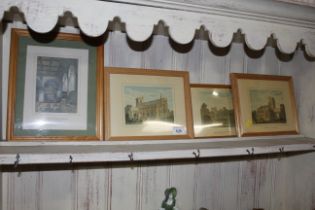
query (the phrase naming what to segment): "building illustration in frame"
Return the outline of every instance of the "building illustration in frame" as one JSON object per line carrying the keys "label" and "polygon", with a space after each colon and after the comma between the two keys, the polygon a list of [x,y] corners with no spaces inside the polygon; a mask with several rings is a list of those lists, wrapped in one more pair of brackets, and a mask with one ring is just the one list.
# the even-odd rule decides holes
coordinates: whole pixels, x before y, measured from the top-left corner
{"label": "building illustration in frame", "polygon": [[171,88],[157,87],[141,87],[129,86],[125,88],[125,96],[130,98],[125,107],[125,124],[136,124],[141,123],[148,120],[161,121],[170,122],[174,122],[174,112],[172,108],[173,106],[173,97]]}
{"label": "building illustration in frame", "polygon": [[253,123],[259,124],[260,123],[286,123],[286,115],[285,106],[283,102],[282,103],[283,98],[282,93],[281,91],[277,91],[257,90],[251,90],[250,93],[250,97],[252,104],[252,117]]}
{"label": "building illustration in frame", "polygon": [[36,103],[35,108],[36,112],[43,113],[43,112],[50,113],[77,113],[77,95],[78,61],[77,59],[49,57],[39,56],[37,59],[36,87]]}
{"label": "building illustration in frame", "polygon": [[212,107],[209,109],[207,104],[206,103],[202,103],[200,110],[201,119],[201,123],[204,124],[220,123],[221,125],[221,127],[228,127],[235,126],[234,111],[233,109],[229,109],[226,107],[225,106],[221,107],[215,107],[217,106]]}

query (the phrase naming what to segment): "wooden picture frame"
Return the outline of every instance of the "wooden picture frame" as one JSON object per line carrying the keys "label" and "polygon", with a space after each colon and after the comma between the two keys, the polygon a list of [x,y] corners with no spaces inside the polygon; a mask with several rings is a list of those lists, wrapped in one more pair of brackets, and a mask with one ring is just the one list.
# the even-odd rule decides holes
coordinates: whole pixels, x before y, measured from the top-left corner
{"label": "wooden picture frame", "polygon": [[131,140],[174,139],[193,138],[191,107],[189,80],[189,72],[181,71],[152,70],[125,68],[105,68],[105,135],[107,140]]}
{"label": "wooden picture frame", "polygon": [[73,34],[59,33],[52,41],[42,42],[34,38],[30,34],[28,30],[20,29],[12,29],[11,42],[9,86],[7,126],[7,140],[20,140],[24,141],[37,140],[99,140],[103,139],[103,107],[102,103],[103,91],[103,45],[99,46],[91,46],[84,42],[79,34]]}
{"label": "wooden picture frame", "polygon": [[193,115],[194,137],[199,138],[205,138],[222,137],[235,136],[237,135],[236,131],[234,115],[234,111],[232,99],[232,93],[230,85],[223,85],[191,84],[192,111]]}
{"label": "wooden picture frame", "polygon": [[261,75],[253,74],[247,74],[231,73],[231,79],[233,94],[233,99],[236,116],[236,120],[238,127],[238,132],[240,136],[272,135],[297,134],[299,133],[298,121],[292,77],[288,76]]}

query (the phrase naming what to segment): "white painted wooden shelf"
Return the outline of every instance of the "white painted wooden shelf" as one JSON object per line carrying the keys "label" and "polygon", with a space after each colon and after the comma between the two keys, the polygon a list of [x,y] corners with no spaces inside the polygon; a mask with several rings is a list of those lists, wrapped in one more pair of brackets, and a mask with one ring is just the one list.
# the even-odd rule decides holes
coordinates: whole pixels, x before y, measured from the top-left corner
{"label": "white painted wooden shelf", "polygon": [[315,151],[315,139],[308,138],[301,136],[286,136],[276,137],[261,137],[232,138],[216,139],[206,139],[150,141],[119,141],[111,142],[107,141],[99,142],[22,142],[0,142],[0,165],[10,165],[17,164],[21,165],[32,164],[67,164],[71,163],[108,162],[143,161],[150,160],[185,159],[220,157],[268,154],[290,152]]}

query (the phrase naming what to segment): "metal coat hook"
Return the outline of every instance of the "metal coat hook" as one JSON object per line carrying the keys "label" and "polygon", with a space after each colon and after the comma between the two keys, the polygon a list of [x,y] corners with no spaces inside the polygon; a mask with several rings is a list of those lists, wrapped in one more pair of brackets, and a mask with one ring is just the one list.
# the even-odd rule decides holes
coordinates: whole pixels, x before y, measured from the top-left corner
{"label": "metal coat hook", "polygon": [[251,154],[249,149],[246,150],[246,151],[248,154],[249,156]]}
{"label": "metal coat hook", "polygon": [[134,160],[133,152],[131,152],[128,156],[131,162],[132,161]]}
{"label": "metal coat hook", "polygon": [[279,149],[280,153],[284,152],[284,147],[280,147]]}
{"label": "metal coat hook", "polygon": [[20,161],[20,155],[18,152],[16,155],[16,159],[14,163],[14,166],[16,169]]}
{"label": "metal coat hook", "polygon": [[247,155],[254,155],[254,148],[252,146],[251,151],[248,149],[245,151],[249,154]]}
{"label": "metal coat hook", "polygon": [[71,155],[69,156],[70,164],[74,163],[73,162],[73,157]]}
{"label": "metal coat hook", "polygon": [[195,150],[197,151],[193,151],[193,156],[194,154],[195,158],[199,158],[200,156],[200,149]]}

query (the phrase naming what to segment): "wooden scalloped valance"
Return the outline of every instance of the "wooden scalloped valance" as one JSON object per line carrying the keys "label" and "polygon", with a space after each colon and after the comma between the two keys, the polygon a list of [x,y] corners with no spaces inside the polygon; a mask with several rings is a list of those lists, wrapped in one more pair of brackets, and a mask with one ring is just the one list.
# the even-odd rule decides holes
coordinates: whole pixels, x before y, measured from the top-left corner
{"label": "wooden scalloped valance", "polygon": [[174,41],[184,44],[190,42],[194,37],[196,29],[199,29],[202,25],[209,33],[209,40],[215,45],[219,47],[224,47],[229,45],[232,40],[233,34],[239,30],[245,35],[245,42],[251,49],[258,50],[265,47],[267,39],[272,36],[276,39],[279,50],[285,53],[290,53],[294,52],[298,43],[301,42],[305,45],[306,53],[310,56],[315,56],[315,9],[311,7],[300,6],[276,1],[258,0],[224,0],[218,1],[194,0],[122,0],[118,1],[76,0],[2,0],[0,4],[0,18],[2,19],[5,11],[9,11],[12,7],[16,7],[23,15],[28,26],[33,30],[40,33],[45,33],[51,31],[57,24],[60,17],[64,16],[65,12],[69,12],[78,19],[78,24],[82,32],[88,36],[95,37],[102,35],[108,29],[108,23],[116,17],[126,24],[126,30],[128,35],[132,40],[139,41],[143,41],[149,38],[153,31],[154,26],[161,20],[168,28],[169,34]]}

